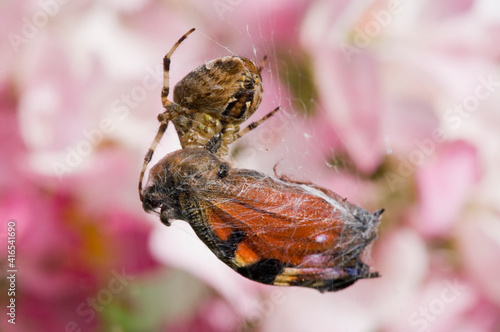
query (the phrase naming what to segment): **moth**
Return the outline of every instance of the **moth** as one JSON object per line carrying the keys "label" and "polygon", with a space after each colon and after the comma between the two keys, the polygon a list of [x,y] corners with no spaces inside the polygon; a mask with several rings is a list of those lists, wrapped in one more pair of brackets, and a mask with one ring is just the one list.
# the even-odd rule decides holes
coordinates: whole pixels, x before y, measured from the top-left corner
{"label": "moth", "polygon": [[296,182],[284,177],[273,177],[253,170],[233,168],[230,164],[205,148],[186,148],[169,154],[152,167],[147,184],[141,195],[144,211],[158,214],[163,224],[169,226],[174,219],[184,220],[190,224],[197,235],[219,259],[241,275],[257,282],[279,286],[300,286],[313,288],[322,292],[342,290],[360,279],[379,277],[361,259],[365,249],[377,236],[377,230],[383,209],[371,213],[353,204],[331,191],[313,184]]}

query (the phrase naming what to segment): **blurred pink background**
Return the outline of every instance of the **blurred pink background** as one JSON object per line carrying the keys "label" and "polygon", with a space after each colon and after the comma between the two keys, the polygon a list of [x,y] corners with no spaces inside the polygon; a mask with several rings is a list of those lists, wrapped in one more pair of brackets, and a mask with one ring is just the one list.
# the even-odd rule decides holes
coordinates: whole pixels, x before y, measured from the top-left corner
{"label": "blurred pink background", "polygon": [[[500,331],[500,111],[500,4],[497,0],[352,1],[272,1],[268,0],[164,1],[133,0],[77,1],[57,0],[25,1],[3,0],[0,6],[0,147],[1,293],[1,331],[272,331]],[[158,128],[156,115],[161,112],[162,57],[179,37],[192,27],[197,29],[172,55],[171,86],[193,69],[208,60],[227,55],[242,55],[259,62],[265,54],[269,59],[263,72],[265,95],[254,121],[281,104],[282,111],[233,146],[239,150],[231,158],[239,167],[256,169],[271,174],[276,163],[278,173],[326,187],[371,211],[386,208],[377,238],[365,260],[383,275],[380,279],[364,280],[341,292],[321,294],[315,290],[266,286],[244,279],[215,258],[185,222],[177,221],[168,229],[155,216],[144,213],[136,191],[141,162]],[[16,223],[16,296],[8,296],[7,226],[10,220]],[[171,125],[153,161],[180,147]],[[7,307],[11,298],[16,298],[16,325],[8,323]]]}

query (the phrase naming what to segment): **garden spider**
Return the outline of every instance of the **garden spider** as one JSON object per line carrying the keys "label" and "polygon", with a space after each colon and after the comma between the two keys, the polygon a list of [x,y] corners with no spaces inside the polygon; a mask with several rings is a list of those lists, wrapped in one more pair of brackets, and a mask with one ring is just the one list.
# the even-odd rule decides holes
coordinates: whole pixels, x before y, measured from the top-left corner
{"label": "garden spider", "polygon": [[155,138],[146,154],[140,176],[138,188],[141,201],[143,200],[142,183],[147,166],[151,160],[155,150],[167,128],[169,121],[173,122],[183,149],[191,147],[204,147],[211,152],[219,156],[228,155],[228,145],[235,141],[253,129],[273,115],[280,108],[278,107],[259,120],[240,130],[239,125],[250,117],[257,109],[261,102],[263,90],[262,79],[260,73],[267,58],[265,56],[258,68],[251,60],[242,57],[228,56],[211,60],[192,71],[174,86],[173,101],[168,100],[169,87],[169,75],[171,56],[184,39],[196,29],[193,28],[183,35],[173,46],[163,59],[164,81],[161,97],[165,112],[158,115],[160,126]]}

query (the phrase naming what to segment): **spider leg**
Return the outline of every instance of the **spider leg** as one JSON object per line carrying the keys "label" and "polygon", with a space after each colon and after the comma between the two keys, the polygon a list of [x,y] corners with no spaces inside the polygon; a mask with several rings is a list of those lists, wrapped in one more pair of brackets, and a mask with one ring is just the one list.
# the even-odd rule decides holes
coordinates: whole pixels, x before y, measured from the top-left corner
{"label": "spider leg", "polygon": [[167,128],[169,122],[179,116],[187,114],[196,113],[198,110],[179,109],[178,105],[169,101],[168,100],[167,110],[163,113],[158,114],[158,121],[160,122],[160,126],[156,135],[145,157],[139,180],[139,194],[142,202],[143,195],[142,194],[142,186],[143,180],[147,166],[151,160],[155,150],[159,143]]}
{"label": "spider leg", "polygon": [[205,149],[214,154],[218,151],[222,144],[222,137],[224,132],[224,128],[222,131],[213,136],[205,146]]}
{"label": "spider leg", "polygon": [[151,160],[154,152],[160,141],[167,128],[168,122],[164,122],[166,123],[161,123],[155,138],[150,147],[146,155],[145,156],[141,172],[138,186],[140,199],[143,201],[143,197],[142,188],[143,180],[147,166]]}
{"label": "spider leg", "polygon": [[246,127],[238,132],[235,136],[235,141],[240,138],[244,135],[250,131],[254,129],[272,116],[281,108],[278,106],[272,111],[257,121],[254,122],[250,124]]}
{"label": "spider leg", "polygon": [[258,68],[258,70],[259,74],[260,74],[264,66],[267,61],[267,55],[264,55],[263,59],[262,59]]}
{"label": "spider leg", "polygon": [[163,60],[164,77],[164,81],[161,95],[162,101],[163,106],[166,107],[169,103],[167,99],[169,92],[169,76],[170,64],[171,60],[170,59],[172,55],[177,48],[182,42],[182,41],[186,39],[188,35],[192,33],[195,29],[193,28],[187,32],[175,43],[171,49],[165,56]]}
{"label": "spider leg", "polygon": [[177,48],[195,29],[193,28],[187,32],[176,42],[165,56],[163,60],[164,78],[163,86],[161,94],[162,104],[168,110],[160,115],[159,113],[158,119],[161,123],[156,136],[145,156],[141,172],[138,186],[140,199],[143,201],[142,186],[145,173],[147,166],[151,160],[155,150],[167,128],[168,123],[171,119],[170,113],[172,108],[177,108],[172,106],[173,103],[167,99],[169,92],[169,81],[170,59],[172,55]]}
{"label": "spider leg", "polygon": [[[234,139],[230,142],[233,142],[240,138],[245,134],[254,129],[259,125],[272,116],[281,108],[279,107],[275,108],[275,109],[259,120],[250,124],[246,127],[234,135]],[[220,132],[213,136],[210,140],[205,146],[206,149],[212,153],[217,153],[222,144],[222,139],[225,133],[225,127]]]}

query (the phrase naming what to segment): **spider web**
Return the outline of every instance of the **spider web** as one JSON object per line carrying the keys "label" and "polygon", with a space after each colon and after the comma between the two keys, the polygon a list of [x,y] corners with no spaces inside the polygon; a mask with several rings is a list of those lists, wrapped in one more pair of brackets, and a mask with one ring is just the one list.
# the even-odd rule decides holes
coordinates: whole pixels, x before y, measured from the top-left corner
{"label": "spider web", "polygon": [[[258,120],[279,106],[280,110],[276,114],[233,144],[231,156],[239,167],[255,169],[272,175],[277,165],[277,171],[292,175],[295,179],[312,180],[304,171],[312,165],[308,156],[319,154],[310,138],[320,136],[309,129],[305,128],[310,121],[307,115],[308,110],[300,105],[315,103],[312,95],[310,100],[301,100],[294,92],[300,93],[300,82],[308,82],[301,85],[311,85],[311,78],[307,73],[300,71],[301,63],[293,55],[293,50],[277,44],[272,34],[263,34],[261,27],[262,22],[260,20],[255,23],[259,27],[256,32],[251,32],[247,26],[243,27],[231,26],[245,42],[241,42],[244,46],[233,47],[224,45],[211,36],[205,37],[219,47],[222,55],[246,56],[258,64],[264,56],[268,56],[262,71],[264,90],[263,100],[257,111],[244,123],[239,127],[244,128],[249,124]],[[297,85],[296,91],[290,91]],[[298,57],[305,57],[304,53]]]}

